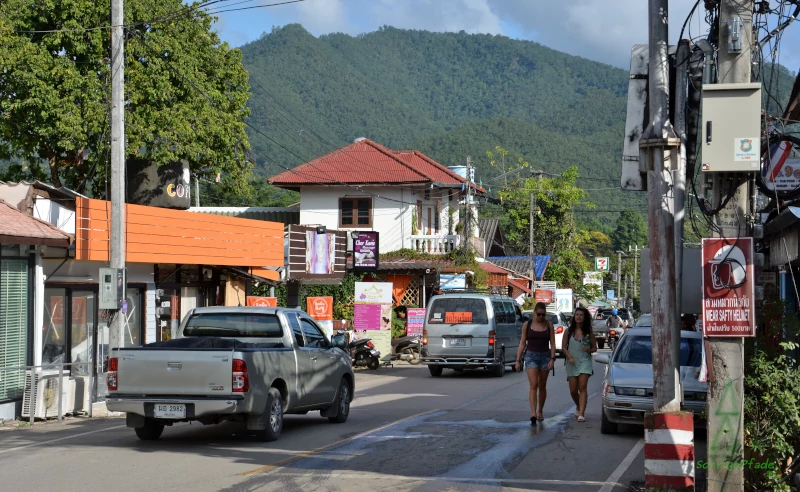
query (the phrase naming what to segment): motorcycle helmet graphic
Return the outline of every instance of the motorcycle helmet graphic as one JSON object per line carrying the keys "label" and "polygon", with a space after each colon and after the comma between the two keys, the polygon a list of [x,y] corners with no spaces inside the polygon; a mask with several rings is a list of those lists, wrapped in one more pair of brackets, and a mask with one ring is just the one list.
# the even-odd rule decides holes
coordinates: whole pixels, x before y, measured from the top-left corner
{"label": "motorcycle helmet graphic", "polygon": [[747,280],[746,258],[741,249],[734,245],[724,245],[718,250],[713,259],[709,262],[711,266],[711,278],[713,287],[717,290],[738,288],[745,284]]}

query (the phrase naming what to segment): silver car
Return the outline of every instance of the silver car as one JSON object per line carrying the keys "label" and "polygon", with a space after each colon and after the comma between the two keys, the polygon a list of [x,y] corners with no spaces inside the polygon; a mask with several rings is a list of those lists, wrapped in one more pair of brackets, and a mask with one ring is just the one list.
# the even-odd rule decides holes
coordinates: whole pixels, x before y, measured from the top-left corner
{"label": "silver car", "polygon": [[652,324],[651,318],[651,314],[643,314],[636,320],[635,327],[643,327],[650,328]]}
{"label": "silver car", "polygon": [[[643,425],[645,412],[653,412],[653,381],[651,328],[632,328],[626,332],[613,354],[595,354],[595,361],[607,364],[603,383],[602,402],[601,434],[617,434],[619,424]],[[696,425],[704,426],[702,415],[706,410],[707,384],[699,381],[702,352],[702,338],[701,333],[682,331],[680,347],[680,374],[683,387],[683,396],[682,409],[694,412]]]}

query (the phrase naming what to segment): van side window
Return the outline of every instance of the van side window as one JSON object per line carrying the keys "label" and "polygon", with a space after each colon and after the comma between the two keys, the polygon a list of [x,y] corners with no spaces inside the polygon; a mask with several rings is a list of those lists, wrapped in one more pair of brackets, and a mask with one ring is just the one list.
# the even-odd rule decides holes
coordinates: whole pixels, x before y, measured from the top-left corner
{"label": "van side window", "polygon": [[506,314],[506,322],[510,324],[514,324],[516,322],[516,318],[514,310],[514,307],[511,302],[503,302]]}
{"label": "van side window", "polygon": [[492,304],[493,309],[496,323],[507,323],[506,318],[506,314],[505,309],[502,302],[497,301],[493,301]]}
{"label": "van side window", "polygon": [[515,319],[520,319],[522,316],[522,312],[519,305],[515,302],[513,305],[515,312]]}

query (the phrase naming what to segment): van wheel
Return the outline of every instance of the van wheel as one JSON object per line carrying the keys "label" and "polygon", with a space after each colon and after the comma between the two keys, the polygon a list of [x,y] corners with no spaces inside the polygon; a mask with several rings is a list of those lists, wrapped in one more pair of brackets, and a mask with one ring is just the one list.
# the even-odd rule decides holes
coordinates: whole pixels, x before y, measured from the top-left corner
{"label": "van wheel", "polygon": [[618,434],[618,424],[609,421],[605,413],[604,409],[601,408],[601,434]]}
{"label": "van wheel", "polygon": [[145,427],[135,428],[135,432],[138,438],[145,441],[156,440],[160,437],[164,429],[164,425],[150,418],[145,418]]}
{"label": "van wheel", "polygon": [[495,377],[503,377],[505,374],[505,352],[503,349],[500,354],[499,364],[492,367],[491,374]]}
{"label": "van wheel", "polygon": [[283,404],[281,395],[278,389],[273,387],[268,390],[267,403],[263,417],[265,426],[265,430],[259,430],[257,434],[259,439],[266,442],[270,442],[275,441],[279,438],[282,431],[283,421]]}
{"label": "van wheel", "polygon": [[429,370],[430,374],[433,377],[440,377],[442,374],[443,370],[441,366],[428,365]]}

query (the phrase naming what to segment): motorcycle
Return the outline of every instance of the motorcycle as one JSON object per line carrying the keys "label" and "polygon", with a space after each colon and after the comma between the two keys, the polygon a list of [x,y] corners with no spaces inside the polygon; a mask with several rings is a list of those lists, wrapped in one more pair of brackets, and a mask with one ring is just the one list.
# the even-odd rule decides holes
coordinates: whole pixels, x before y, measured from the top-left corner
{"label": "motorcycle", "polygon": [[415,365],[420,363],[420,336],[409,335],[392,339],[392,360],[403,360]]}
{"label": "motorcycle", "polygon": [[364,338],[350,342],[349,348],[353,366],[356,367],[366,366],[371,370],[377,370],[380,365],[380,351],[376,350],[374,344],[368,339]]}
{"label": "motorcycle", "polygon": [[616,346],[622,333],[622,328],[611,328],[608,333],[608,344],[612,354]]}

